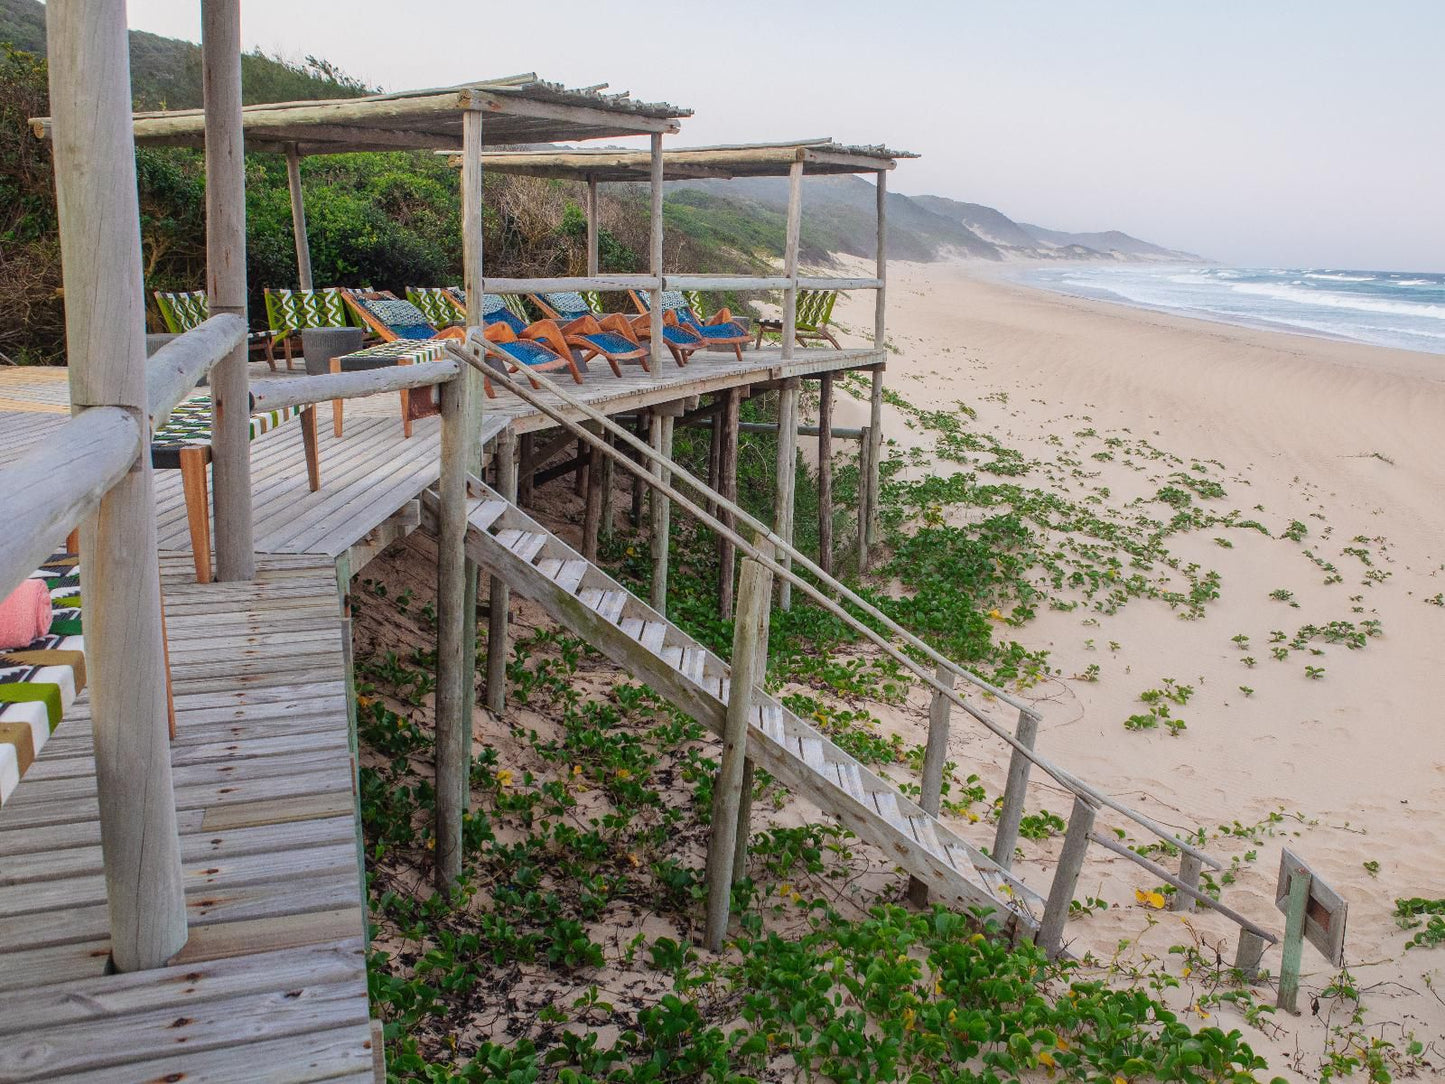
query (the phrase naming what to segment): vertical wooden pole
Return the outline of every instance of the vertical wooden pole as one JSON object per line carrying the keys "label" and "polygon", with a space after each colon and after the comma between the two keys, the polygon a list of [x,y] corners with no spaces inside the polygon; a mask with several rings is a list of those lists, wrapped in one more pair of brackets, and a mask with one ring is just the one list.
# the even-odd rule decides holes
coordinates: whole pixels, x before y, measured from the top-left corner
{"label": "vertical wooden pole", "polygon": [[[160,967],[187,942],[187,928],[169,746],[152,466],[145,441],[131,472],[104,496],[97,513],[82,524],[82,571],[97,792],[113,964],[122,971]],[[125,4],[54,0],[46,8],[56,193],[66,306],[65,313],[71,401],[75,410],[102,405],[124,406],[143,424],[147,414],[143,279],[132,125]]]}
{"label": "vertical wooden pole", "polygon": [[298,270],[298,284],[303,291],[314,289],[303,193],[299,168],[299,155],[296,143],[289,143],[286,149],[287,171],[293,223],[293,231]]}
{"label": "vertical wooden pole", "polygon": [[859,474],[857,500],[858,504],[856,541],[857,547],[857,563],[860,576],[866,571],[868,554],[867,541],[868,498],[869,460],[872,452],[871,427],[862,426],[859,447]]}
{"label": "vertical wooden pole", "polygon": [[[1186,853],[1181,856],[1179,880],[1197,891],[1202,870],[1202,863],[1196,856]],[[1170,911],[1191,912],[1196,906],[1194,898],[1185,893],[1176,891],[1170,902]]]}
{"label": "vertical wooden pole", "polygon": [[1305,921],[1312,879],[1310,872],[1301,866],[1290,871],[1290,888],[1286,913],[1286,923],[1282,947],[1282,955],[1277,1002],[1277,1007],[1298,1015],[1297,1003]]}
{"label": "vertical wooden pole", "polygon": [[[733,503],[737,503],[737,466],[740,392],[734,387],[723,392],[723,409],[717,420],[721,435],[718,492]],[[731,619],[733,611],[736,548],[730,539],[719,537],[719,617],[723,620]],[[733,513],[720,508],[718,517],[724,525],[730,528],[735,525]]]}
{"label": "vertical wooden pole", "polygon": [[819,382],[820,404],[819,408],[818,461],[818,495],[819,567],[830,577],[833,573],[833,500],[832,453],[833,373],[822,374]]}
{"label": "vertical wooden pole", "polygon": [[[1011,869],[1032,763],[1021,751],[1014,749],[1012,753],[1002,805],[1000,812],[991,856],[997,865],[1006,870]],[[1032,751],[1037,735],[1038,717],[1031,712],[1020,709],[1015,738]]]}
{"label": "vertical wooden pole", "polygon": [[517,496],[516,502],[520,508],[532,504],[534,490],[534,477],[536,468],[535,455],[536,433],[525,433],[520,436],[519,469]]}
{"label": "vertical wooden pole", "polygon": [[[641,472],[628,472],[632,474],[631,491],[631,504],[629,518],[631,526],[635,529],[640,527],[642,521],[643,501],[646,488]],[[640,411],[637,416],[636,425],[636,436],[641,440],[649,440],[650,422],[650,412]],[[641,465],[642,459],[641,452],[632,452],[634,461]]]}
{"label": "vertical wooden pole", "polygon": [[587,251],[587,273],[590,278],[599,274],[599,220],[598,181],[590,176],[587,181],[587,190],[585,212],[587,231],[586,241]]}
{"label": "vertical wooden pole", "polygon": [[785,362],[792,358],[796,329],[796,314],[798,259],[801,219],[801,203],[803,164],[800,160],[791,164],[789,172],[789,199],[786,223],[784,262],[784,276],[790,280],[784,292],[782,323],[781,355]]}
{"label": "vertical wooden pole", "polygon": [[[211,314],[232,313],[247,317],[244,146],[242,133],[239,0],[202,0],[202,61],[205,122],[205,145],[208,299]],[[241,344],[211,371],[214,531],[218,581],[250,580],[254,576],[253,520],[250,484],[249,388],[246,343]]]}
{"label": "vertical wooden pole", "polygon": [[[881,365],[873,370],[870,400],[870,430],[869,469],[867,481],[867,546],[871,549],[876,544],[878,532],[878,508],[880,496],[880,474],[882,438],[881,413],[884,372]],[[886,276],[887,270],[886,247],[887,225],[886,205],[887,189],[887,172],[879,170],[877,176],[877,230],[875,275],[882,283],[876,292],[875,307],[874,350],[885,350],[886,336]]]}
{"label": "vertical wooden pole", "polygon": [[1095,816],[1095,809],[1082,796],[1076,796],[1037,938],[1037,943],[1051,959],[1056,957],[1062,949],[1064,928],[1087,850]]}
{"label": "vertical wooden pole", "polygon": [[765,622],[771,595],[771,572],[753,558],[744,558],[740,582],[737,620],[735,625],[728,704],[726,711],[721,761],[714,788],[711,835],[706,870],[708,892],[705,943],[713,953],[721,950],[727,927],[740,802],[747,749],[747,731],[754,704],[753,688],[757,667],[757,653],[766,651]]}
{"label": "vertical wooden pole", "polygon": [[[706,419],[709,425],[708,465],[707,482],[709,487],[715,492],[719,490],[722,440],[721,409],[723,400],[720,394],[715,394],[712,401],[713,411],[712,416]],[[709,499],[704,504],[710,514],[717,516],[719,509],[716,501]]]}
{"label": "vertical wooden pole", "polygon": [[[615,462],[612,456],[603,454],[598,484],[601,490],[599,516],[600,523],[599,530],[600,536],[610,536],[615,529],[614,492],[615,482]],[[604,436],[605,441],[610,448],[616,445],[610,430]]]}
{"label": "vertical wooden pole", "polygon": [[[484,285],[483,201],[484,195],[482,162],[483,144],[483,113],[471,109],[463,115],[463,165],[461,183],[463,246],[463,285],[467,300],[467,326],[481,328]],[[461,687],[466,739],[463,748],[462,809],[470,807],[471,712],[476,699],[475,682],[477,663],[477,605],[482,578],[478,564],[464,557],[463,592],[462,664],[457,675]],[[480,478],[482,471],[481,432],[486,399],[482,373],[467,365],[459,376],[462,382],[462,442],[465,452],[465,472]]]}
{"label": "vertical wooden pole", "polygon": [[[653,133],[651,137],[649,247],[649,274],[660,280],[663,273],[663,182],[662,133]],[[660,283],[650,291],[649,308],[650,312],[649,325],[652,376],[658,380],[663,379],[663,360],[666,352],[663,337],[662,289]]]}
{"label": "vertical wooden pole", "polygon": [[[489,709],[498,716],[504,711],[506,700],[506,666],[509,654],[509,588],[498,576],[490,576],[490,588],[486,669],[486,702]],[[518,490],[518,474],[515,450],[516,438],[510,429],[505,429],[497,437],[495,451],[498,490],[503,498],[516,503]]]}
{"label": "vertical wooden pole", "polygon": [[[651,551],[653,571],[650,598],[651,606],[661,614],[666,614],[670,537],[670,500],[654,488],[651,495],[652,527]],[[674,415],[663,408],[674,404],[663,404],[653,410],[651,440],[652,446],[665,462],[671,460],[673,440]],[[663,485],[670,484],[671,472],[661,461],[654,464],[654,473]]]}
{"label": "vertical wooden pole", "polygon": [[[610,461],[606,455],[589,444],[586,454],[587,472],[583,524],[582,554],[585,559],[595,563],[597,556],[599,531],[601,526],[602,498],[602,482],[603,462]],[[598,432],[601,428],[595,423],[587,423],[592,432]]]}
{"label": "vertical wooden pole", "polygon": [[[777,437],[774,529],[776,534],[786,542],[791,543],[793,537],[796,483],[799,377],[789,377],[782,381],[778,394],[778,424]],[[780,577],[778,585],[778,606],[783,611],[791,609],[791,584],[786,577]],[[787,552],[779,552],[778,563],[786,569],[791,567],[791,559]]]}
{"label": "vertical wooden pole", "polygon": [[1259,973],[1259,965],[1266,946],[1265,940],[1251,931],[1241,928],[1234,963],[1234,967],[1242,972],[1245,980],[1252,983],[1257,980]]}
{"label": "vertical wooden pole", "polygon": [[437,683],[435,695],[436,750],[435,755],[435,872],[437,889],[449,892],[462,866],[462,814],[467,801],[471,728],[471,697],[462,693],[472,668],[465,649],[465,610],[474,601],[465,596],[466,469],[465,378],[461,375],[441,386],[441,440],[437,540],[438,559],[437,582]]}
{"label": "vertical wooden pole", "polygon": [[[943,771],[947,759],[952,701],[935,689],[930,705],[928,733],[921,779],[920,807],[931,816],[937,816],[940,809]],[[915,878],[910,878],[908,893],[911,902],[920,907],[927,905],[929,891],[927,884]],[[937,680],[952,690],[955,685],[955,676],[951,670],[939,665],[936,672]]]}

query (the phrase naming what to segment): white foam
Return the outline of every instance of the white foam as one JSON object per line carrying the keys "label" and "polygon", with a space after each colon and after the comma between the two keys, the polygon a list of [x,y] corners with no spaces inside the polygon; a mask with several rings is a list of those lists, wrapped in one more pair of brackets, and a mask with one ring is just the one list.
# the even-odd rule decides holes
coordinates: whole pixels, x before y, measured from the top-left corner
{"label": "white foam", "polygon": [[1235,283],[1231,288],[1236,292],[1299,304],[1439,320],[1445,320],[1445,305],[1424,304],[1393,301],[1320,291],[1298,289],[1290,285]]}
{"label": "white foam", "polygon": [[1311,279],[1344,282],[1369,282],[1376,281],[1377,276],[1371,275],[1352,275],[1340,273],[1322,272],[1304,272],[1304,278]]}

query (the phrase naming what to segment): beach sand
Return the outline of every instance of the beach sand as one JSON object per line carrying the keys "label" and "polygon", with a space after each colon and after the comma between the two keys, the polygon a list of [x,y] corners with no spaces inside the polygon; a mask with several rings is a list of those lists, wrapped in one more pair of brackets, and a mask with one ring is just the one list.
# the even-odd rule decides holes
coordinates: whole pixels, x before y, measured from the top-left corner
{"label": "beach sand", "polygon": [[[978,414],[970,426],[1055,468],[1006,481],[1067,488],[1075,500],[1108,486],[1111,505],[1151,498],[1170,473],[1202,463],[1226,496],[1197,503],[1220,515],[1237,508],[1269,529],[1217,528],[1177,536],[1172,552],[1220,574],[1220,596],[1194,621],[1158,600],[1133,600],[1116,613],[1046,610],[1006,636],[1048,653],[1051,677],[1030,691],[1044,714],[1038,748],[1076,773],[1178,830],[1206,829],[1211,852],[1241,862],[1223,900],[1269,929],[1283,931],[1274,893],[1282,844],[1295,849],[1350,905],[1345,961],[1364,1002],[1364,1026],[1351,1025],[1352,1004],[1324,993],[1339,971],[1306,946],[1299,1020],[1280,1013],[1260,1032],[1228,1006],[1211,1005],[1207,1022],[1240,1027],[1275,1071],[1315,1077],[1327,1052],[1373,1036],[1403,1048],[1412,1032],[1435,1067],[1445,1066],[1445,1004],[1437,992],[1445,947],[1409,949],[1391,914],[1396,897],[1445,897],[1438,843],[1445,831],[1445,773],[1438,683],[1445,642],[1445,357],[1221,325],[1047,293],[981,275],[974,264],[892,264],[889,271],[888,387],[916,406],[951,410],[961,400]],[[1161,959],[1179,977],[1185,966],[1168,948],[1200,938],[1204,957],[1232,959],[1236,929],[1216,915],[1155,912],[1133,896],[1157,885],[1145,871],[1093,849],[1077,894],[1103,897],[1111,909],[1071,924],[1074,951],[1136,967]],[[1194,687],[1183,733],[1125,730],[1123,720],[1146,708],[1137,696],[1168,678]],[[1380,634],[1358,650],[1319,641],[1275,660],[1269,633],[1338,621],[1379,621]],[[996,794],[1006,761],[1001,744],[957,723],[950,749],[962,775],[976,771]],[[885,406],[884,432],[902,445],[931,449],[934,436]],[[840,301],[837,317],[856,333],[872,326],[872,294]],[[1068,798],[1036,774],[1027,807],[1069,815]],[[907,710],[879,713],[916,743],[926,726],[921,695]],[[1111,437],[1179,458],[1094,457]],[[1180,1008],[1196,1006],[1211,987],[1195,973],[1169,996]],[[865,424],[867,404],[842,396],[837,425]],[[1047,891],[1041,866],[1024,864],[1030,882]],[[1294,520],[1307,526],[1301,541],[1281,536]],[[1281,955],[1274,946],[1263,965],[1277,974]],[[1155,502],[1151,514],[1167,521],[1171,510]],[[1259,1001],[1273,1004],[1273,989],[1256,988]]]}

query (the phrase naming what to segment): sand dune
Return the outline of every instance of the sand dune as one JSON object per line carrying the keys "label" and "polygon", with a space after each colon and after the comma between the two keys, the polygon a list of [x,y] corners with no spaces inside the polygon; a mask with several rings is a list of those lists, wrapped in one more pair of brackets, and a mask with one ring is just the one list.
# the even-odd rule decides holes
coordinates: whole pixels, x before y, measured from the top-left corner
{"label": "sand dune", "polygon": [[[976,427],[1044,462],[1081,462],[1078,494],[1107,486],[1113,504],[1153,494],[1171,467],[1092,456],[1109,435],[1142,441],[1189,464],[1204,460],[1227,494],[1209,504],[1220,513],[1236,507],[1268,528],[1271,536],[1239,527],[1183,535],[1170,544],[1179,558],[1219,571],[1222,595],[1192,622],[1158,601],[1134,600],[1115,615],[1046,611],[1011,635],[1032,648],[1048,648],[1055,675],[1034,690],[1046,715],[1039,746],[1071,768],[1179,829],[1268,823],[1241,837],[1210,838],[1210,849],[1242,862],[1225,900],[1272,929],[1283,928],[1272,897],[1282,842],[1300,851],[1350,902],[1347,964],[1364,996],[1369,1034],[1403,1046],[1405,1032],[1439,1047],[1424,1056],[1445,1066],[1445,1005],[1436,994],[1445,948],[1410,950],[1391,916],[1395,897],[1445,896],[1437,845],[1445,826],[1445,746],[1441,740],[1440,676],[1445,654],[1445,607],[1427,602],[1445,589],[1445,357],[1235,328],[1054,295],[976,276],[962,265],[891,265],[889,386],[920,407],[948,408],[961,399],[977,412]],[[1206,945],[1233,947],[1233,927],[1213,917],[1157,915],[1133,903],[1133,889],[1152,887],[1143,871],[1095,857],[1080,886],[1115,906],[1079,924],[1082,948],[1108,959],[1127,937],[1122,959],[1162,958],[1196,929]],[[1293,1069],[1313,1077],[1347,1006],[1326,996],[1320,1016],[1278,1020],[1263,1035],[1226,1008],[1211,1022],[1243,1027],[1277,1073]],[[1142,709],[1137,695],[1168,677],[1194,686],[1184,733],[1125,731],[1122,720]],[[1269,634],[1338,620],[1379,622],[1380,633],[1359,650],[1318,642],[1275,660]],[[1004,760],[997,746],[960,732],[952,742],[955,758],[996,787]],[[1336,971],[1307,948],[1303,1002],[1324,991]],[[858,328],[871,326],[871,294],[839,304],[841,321]],[[932,445],[889,407],[885,431],[904,444]],[[1028,804],[1068,814],[1064,796],[1036,786]],[[1182,1008],[1204,993],[1187,979],[1173,997]],[[859,424],[864,406],[848,402],[838,424]],[[889,725],[919,728],[917,710],[896,715]],[[1280,536],[1296,520],[1309,531],[1300,541]],[[1098,681],[1076,679],[1097,664]],[[1264,963],[1278,969],[1277,948]]]}

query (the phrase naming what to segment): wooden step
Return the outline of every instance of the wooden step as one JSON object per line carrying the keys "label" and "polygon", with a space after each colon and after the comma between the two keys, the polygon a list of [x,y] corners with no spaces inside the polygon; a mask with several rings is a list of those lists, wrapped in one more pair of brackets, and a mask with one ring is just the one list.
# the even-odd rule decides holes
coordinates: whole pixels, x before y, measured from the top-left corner
{"label": "wooden step", "polygon": [[588,562],[580,558],[563,560],[561,568],[556,578],[557,585],[568,594],[576,594],[583,578],[589,567]]}
{"label": "wooden step", "polygon": [[664,621],[645,621],[638,641],[652,654],[661,656],[668,626]]}
{"label": "wooden step", "polygon": [[521,559],[530,564],[540,552],[549,539],[549,535],[543,532],[523,532],[519,538],[515,540],[509,548]]}
{"label": "wooden step", "polygon": [[585,588],[579,592],[577,596],[582,603],[590,609],[596,610],[601,600],[603,592],[600,588]]}
{"label": "wooden step", "polygon": [[683,651],[682,645],[665,645],[658,653],[665,663],[674,670],[680,669]]}
{"label": "wooden step", "polygon": [[909,818],[914,837],[924,849],[934,854],[942,856],[943,850],[935,830],[932,818],[924,815]]}
{"label": "wooden step", "polygon": [[644,623],[641,618],[630,617],[622,619],[619,623],[619,627],[626,635],[635,640],[638,639],[642,631]]}
{"label": "wooden step", "polygon": [[888,823],[911,837],[912,833],[899,807],[895,794],[891,790],[874,791],[871,796],[880,816]]}
{"label": "wooden step", "polygon": [[487,500],[480,505],[468,516],[468,521],[471,526],[485,532],[509,507],[508,502],[500,500]]}
{"label": "wooden step", "polygon": [[603,590],[592,608],[609,623],[616,624],[620,619],[622,611],[627,599],[627,593],[621,590]]}
{"label": "wooden step", "polygon": [[836,762],[834,766],[840,779],[843,789],[857,801],[871,808],[867,793],[863,786],[861,775],[857,764],[850,760]]}
{"label": "wooden step", "polygon": [[684,676],[696,684],[702,684],[705,653],[701,647],[689,646],[683,649],[682,663],[680,669]]}
{"label": "wooden step", "polygon": [[555,580],[562,567],[563,562],[559,559],[547,557],[537,562],[536,566],[541,573],[549,579]]}
{"label": "wooden step", "polygon": [[496,533],[495,538],[499,544],[505,548],[510,550],[525,532],[514,528],[505,528]]}
{"label": "wooden step", "polygon": [[761,715],[761,727],[767,735],[780,745],[784,744],[785,734],[783,723],[783,710],[780,705],[765,702],[762,706]]}
{"label": "wooden step", "polygon": [[821,774],[826,773],[827,763],[823,751],[823,744],[821,740],[814,737],[803,736],[798,739],[800,747],[801,758],[808,767]]}

